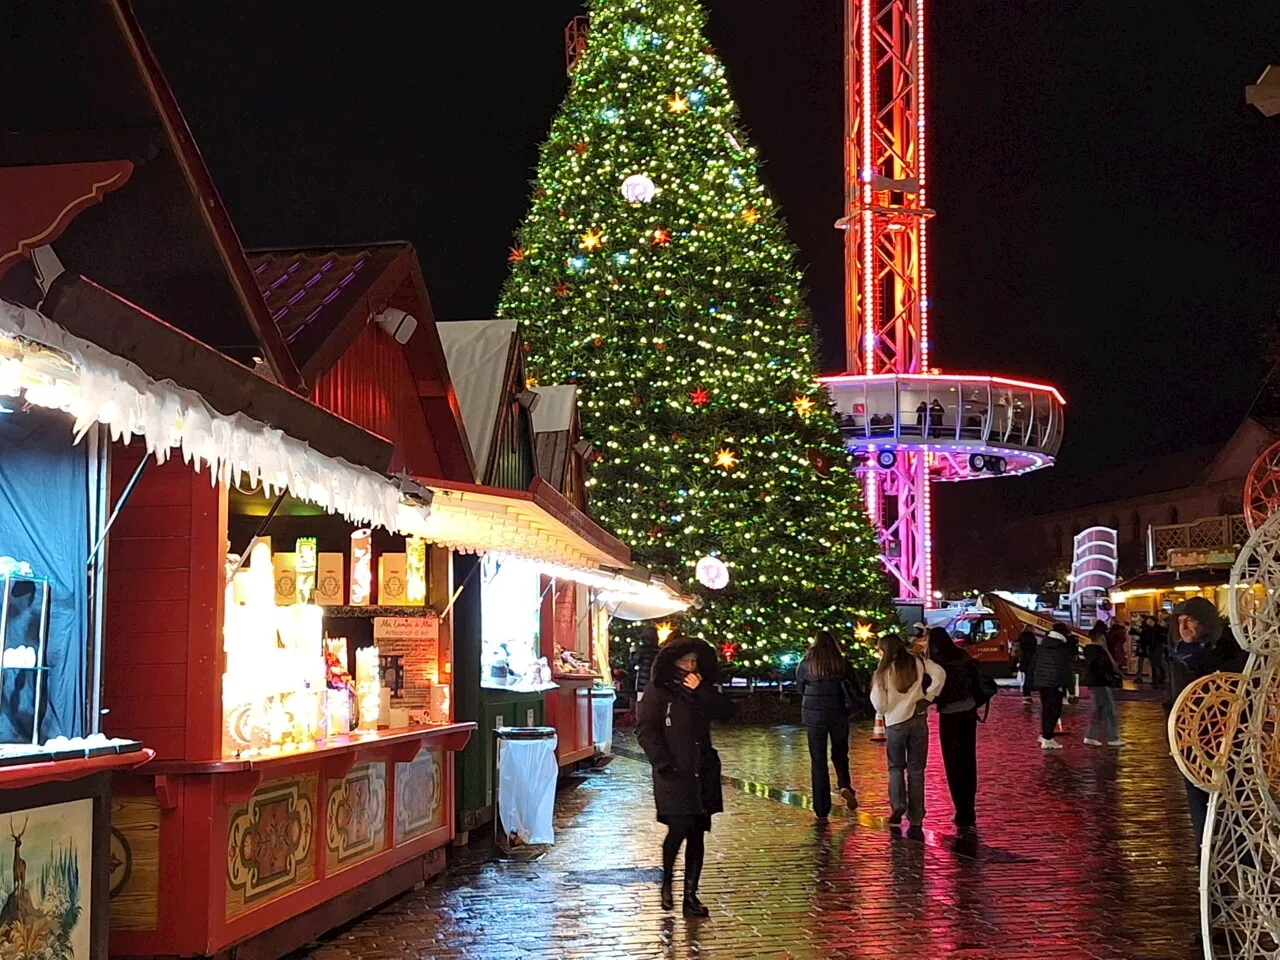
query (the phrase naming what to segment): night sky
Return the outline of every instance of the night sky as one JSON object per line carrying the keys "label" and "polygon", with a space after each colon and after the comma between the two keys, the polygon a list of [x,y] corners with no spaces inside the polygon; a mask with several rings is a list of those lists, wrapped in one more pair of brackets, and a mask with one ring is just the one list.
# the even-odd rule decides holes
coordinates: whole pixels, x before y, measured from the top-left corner
{"label": "night sky", "polygon": [[[1280,55],[1280,2],[1236,0],[1228,5],[1137,2],[1011,3],[1006,0],[933,0],[929,8],[931,205],[937,210],[930,245],[934,361],[955,372],[998,372],[1054,382],[1068,399],[1068,428],[1059,469],[1072,472],[1223,438],[1243,416],[1264,372],[1257,358],[1262,325],[1280,308],[1280,117],[1269,121],[1243,103],[1243,87]],[[510,235],[524,213],[536,151],[566,90],[562,28],[580,8],[576,0],[394,4],[137,0],[138,11],[246,246],[311,245],[408,238],[417,246],[438,316],[452,319],[490,316],[504,278]],[[709,0],[710,31],[805,266],[827,371],[843,364],[842,237],[831,225],[841,213],[842,0]]]}

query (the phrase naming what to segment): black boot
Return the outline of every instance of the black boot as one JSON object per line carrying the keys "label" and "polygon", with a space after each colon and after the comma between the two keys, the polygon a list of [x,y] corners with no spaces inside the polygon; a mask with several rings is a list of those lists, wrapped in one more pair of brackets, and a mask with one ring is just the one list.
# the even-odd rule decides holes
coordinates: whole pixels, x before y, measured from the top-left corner
{"label": "black boot", "polygon": [[697,897],[696,885],[692,886],[686,881],[682,907],[683,915],[687,917],[708,917],[710,911]]}
{"label": "black boot", "polygon": [[664,876],[661,887],[661,905],[663,910],[671,911],[674,907],[673,884],[672,879],[668,876]]}

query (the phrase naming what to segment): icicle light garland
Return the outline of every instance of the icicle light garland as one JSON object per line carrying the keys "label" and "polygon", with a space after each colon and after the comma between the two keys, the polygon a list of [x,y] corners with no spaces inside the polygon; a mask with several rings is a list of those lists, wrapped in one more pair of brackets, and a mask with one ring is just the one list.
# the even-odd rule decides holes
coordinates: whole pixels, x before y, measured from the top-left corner
{"label": "icicle light garland", "polygon": [[[33,405],[60,410],[73,416],[76,443],[97,422],[107,427],[114,441],[126,443],[139,436],[159,464],[165,462],[173,449],[180,447],[184,461],[198,469],[208,468],[211,482],[258,484],[269,498],[285,488],[296,497],[313,503],[354,523],[375,525],[406,534],[422,534],[428,519],[428,508],[404,505],[397,485],[372,471],[316,452],[309,445],[242,414],[228,416],[215,412],[198,394],[169,381],[155,381],[136,365],[70,334],[35,310],[0,301],[0,396],[22,396]],[[69,363],[50,351],[61,352]]]}

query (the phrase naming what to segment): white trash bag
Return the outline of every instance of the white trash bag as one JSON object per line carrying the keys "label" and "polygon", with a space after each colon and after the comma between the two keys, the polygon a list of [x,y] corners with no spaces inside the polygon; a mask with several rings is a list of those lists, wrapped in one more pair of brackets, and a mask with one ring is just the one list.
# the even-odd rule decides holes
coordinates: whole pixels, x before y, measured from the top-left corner
{"label": "white trash bag", "polygon": [[559,770],[556,755],[557,738],[552,736],[544,739],[518,740],[498,739],[499,760],[498,807],[501,826],[507,836],[515,835],[523,845],[548,845],[554,843],[553,820],[556,787]]}

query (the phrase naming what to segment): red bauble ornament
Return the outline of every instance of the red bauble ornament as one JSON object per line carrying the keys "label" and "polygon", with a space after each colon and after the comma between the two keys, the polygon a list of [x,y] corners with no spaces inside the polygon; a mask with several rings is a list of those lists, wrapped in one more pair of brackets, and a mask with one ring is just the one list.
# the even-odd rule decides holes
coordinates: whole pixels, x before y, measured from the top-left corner
{"label": "red bauble ornament", "polygon": [[665,343],[662,341],[656,341],[654,344],[654,348],[659,351],[665,351]]}
{"label": "red bauble ornament", "polygon": [[710,399],[710,393],[700,386],[689,394],[690,400],[695,406],[701,407],[707,405]]}
{"label": "red bauble ornament", "polygon": [[808,453],[809,460],[817,473],[824,478],[829,477],[830,467],[830,461],[828,457],[820,451],[811,449]]}
{"label": "red bauble ornament", "polygon": [[592,341],[593,345],[598,348],[603,346],[604,342],[603,338],[599,337],[595,337]]}

